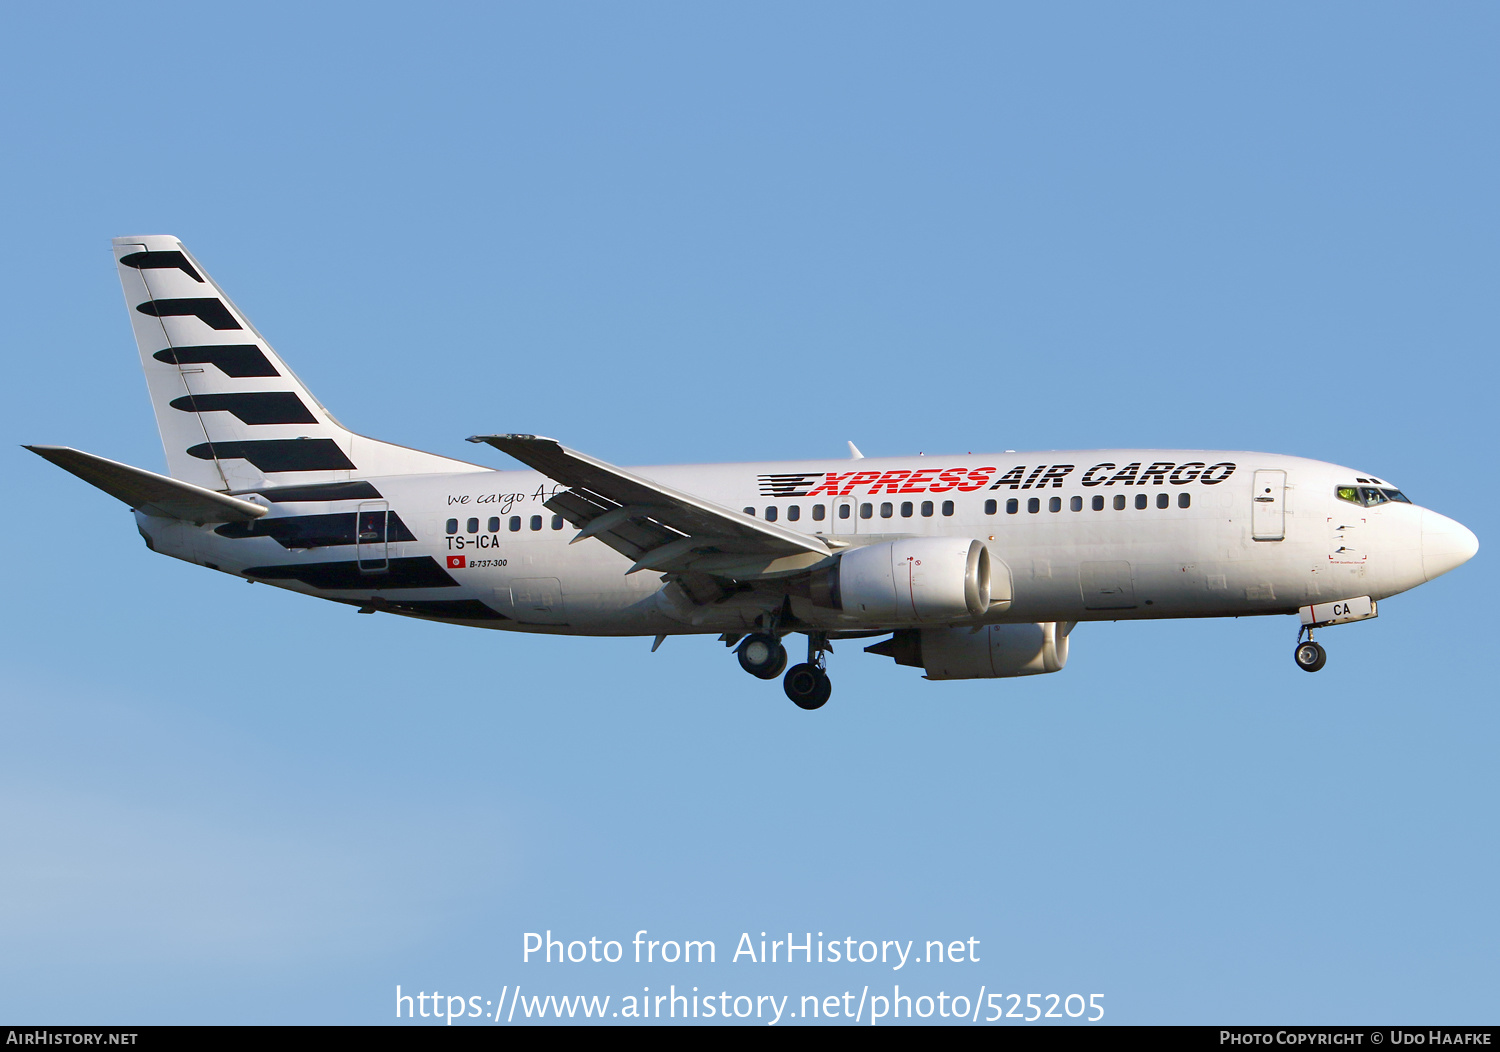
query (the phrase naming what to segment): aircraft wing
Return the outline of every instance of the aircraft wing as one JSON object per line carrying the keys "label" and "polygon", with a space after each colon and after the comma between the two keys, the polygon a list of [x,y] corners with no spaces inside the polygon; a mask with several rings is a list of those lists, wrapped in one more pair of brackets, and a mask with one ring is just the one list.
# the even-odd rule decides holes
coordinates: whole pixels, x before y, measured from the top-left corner
{"label": "aircraft wing", "polygon": [[66,447],[31,445],[26,448],[134,508],[160,517],[173,518],[199,523],[241,521],[249,521],[267,514],[268,509],[257,504],[192,484]]}
{"label": "aircraft wing", "polygon": [[830,548],[821,538],[803,534],[651,481],[562,446],[553,439],[529,435],[472,436],[469,441],[490,444],[568,488],[543,505],[581,529],[574,542],[593,536],[633,561],[628,573],[646,569],[667,572],[695,572],[738,579],[780,576],[803,572],[832,557]]}

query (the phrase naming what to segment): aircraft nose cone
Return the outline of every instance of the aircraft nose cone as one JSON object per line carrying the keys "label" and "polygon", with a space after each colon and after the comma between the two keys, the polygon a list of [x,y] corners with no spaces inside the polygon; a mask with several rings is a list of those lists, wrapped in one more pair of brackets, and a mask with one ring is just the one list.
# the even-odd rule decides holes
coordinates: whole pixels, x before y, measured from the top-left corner
{"label": "aircraft nose cone", "polygon": [[1460,523],[1431,511],[1424,509],[1422,515],[1422,541],[1421,545],[1424,577],[1429,581],[1463,564],[1476,554],[1479,547],[1477,537]]}

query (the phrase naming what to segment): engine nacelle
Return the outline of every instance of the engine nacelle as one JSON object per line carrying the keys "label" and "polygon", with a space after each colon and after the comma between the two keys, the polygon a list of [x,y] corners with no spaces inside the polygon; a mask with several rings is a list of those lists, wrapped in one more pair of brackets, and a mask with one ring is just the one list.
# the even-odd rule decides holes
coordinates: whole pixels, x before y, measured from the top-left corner
{"label": "engine nacelle", "polygon": [[1068,637],[1074,622],[1046,622],[1042,623],[992,625],[979,628],[936,628],[898,631],[892,639],[866,648],[867,652],[890,656],[899,664],[925,668],[926,678],[934,680],[1013,677],[1057,672],[1065,666],[1068,655]]}
{"label": "engine nacelle", "polygon": [[910,538],[854,549],[841,555],[834,567],[814,574],[810,588],[815,605],[837,609],[858,621],[882,625],[938,623],[982,617],[990,608],[991,562],[986,545],[974,539],[930,537]]}

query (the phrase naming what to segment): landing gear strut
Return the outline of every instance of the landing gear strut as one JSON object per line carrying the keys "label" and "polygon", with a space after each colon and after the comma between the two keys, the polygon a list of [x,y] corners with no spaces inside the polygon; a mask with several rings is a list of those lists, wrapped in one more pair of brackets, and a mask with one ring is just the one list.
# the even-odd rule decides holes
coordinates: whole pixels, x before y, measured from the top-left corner
{"label": "landing gear strut", "polygon": [[832,650],[825,633],[811,631],[808,635],[808,662],[796,665],[788,671],[783,681],[784,689],[787,695],[796,705],[805,710],[815,710],[825,704],[831,695],[831,681],[824,668],[824,653]]}
{"label": "landing gear strut", "polygon": [[[1300,668],[1308,672],[1316,672],[1322,669],[1326,663],[1327,657],[1326,652],[1321,645],[1313,641],[1311,627],[1299,629],[1298,642],[1294,651],[1294,659]],[[1304,631],[1307,637],[1304,642],[1302,638]]]}

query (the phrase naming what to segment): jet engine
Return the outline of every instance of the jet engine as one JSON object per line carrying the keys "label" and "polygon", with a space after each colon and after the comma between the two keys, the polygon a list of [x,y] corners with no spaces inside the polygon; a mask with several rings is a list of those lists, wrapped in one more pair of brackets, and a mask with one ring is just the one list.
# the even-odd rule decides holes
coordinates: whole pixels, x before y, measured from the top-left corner
{"label": "jet engine", "polygon": [[1046,622],[1042,623],[989,625],[975,629],[962,627],[900,630],[889,640],[864,649],[868,652],[891,657],[899,664],[924,668],[929,680],[1018,677],[1059,671],[1065,666],[1068,654],[1068,637],[1074,622]]}
{"label": "jet engine", "polygon": [[814,605],[839,610],[851,618],[880,625],[938,623],[982,617],[990,608],[991,562],[987,547],[978,540],[946,537],[908,538],[844,552],[835,565],[812,575],[811,596]]}

